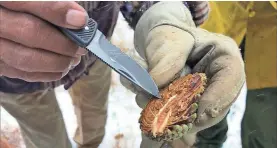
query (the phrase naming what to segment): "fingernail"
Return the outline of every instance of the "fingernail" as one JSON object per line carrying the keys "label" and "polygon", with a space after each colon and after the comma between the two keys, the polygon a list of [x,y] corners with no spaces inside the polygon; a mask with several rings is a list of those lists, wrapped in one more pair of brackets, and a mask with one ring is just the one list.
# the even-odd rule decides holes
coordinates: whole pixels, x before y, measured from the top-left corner
{"label": "fingernail", "polygon": [[70,69],[71,70],[75,68],[77,66],[71,66]]}
{"label": "fingernail", "polygon": [[78,55],[85,55],[89,52],[85,49],[80,47],[79,48],[76,53]]}
{"label": "fingernail", "polygon": [[85,26],[88,19],[88,16],[86,12],[84,12],[76,10],[69,10],[66,15],[66,20],[67,24],[68,24],[75,27],[81,27]]}
{"label": "fingernail", "polygon": [[63,71],[62,77],[63,77],[68,74],[69,70],[68,70],[64,72]]}
{"label": "fingernail", "polygon": [[74,58],[72,63],[71,64],[71,68],[72,66],[76,67],[81,61],[81,57],[77,57],[79,58]]}

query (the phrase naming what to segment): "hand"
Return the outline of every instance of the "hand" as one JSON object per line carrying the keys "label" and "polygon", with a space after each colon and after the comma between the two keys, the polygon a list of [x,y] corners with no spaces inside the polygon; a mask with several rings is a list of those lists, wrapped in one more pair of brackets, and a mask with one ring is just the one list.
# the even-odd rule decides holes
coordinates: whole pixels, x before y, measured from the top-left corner
{"label": "hand", "polygon": [[[195,121],[188,132],[193,133],[197,132],[212,126],[221,121],[238,95],[245,81],[245,76],[243,60],[240,55],[239,49],[234,41],[230,38],[222,35],[211,33],[199,28],[195,27],[189,10],[182,5],[181,2],[159,2],[146,11],[137,24],[135,32],[135,48],[140,55],[146,62],[148,66],[145,66],[155,81],[159,88],[163,88],[175,79],[191,71],[192,73],[199,72],[203,72],[207,75],[208,81],[208,85],[200,99],[197,112],[197,116]],[[136,90],[136,101],[141,108],[144,108],[150,98],[140,91]],[[130,83],[121,78],[123,85],[128,88],[134,90]]]}
{"label": "hand", "polygon": [[38,81],[43,82],[58,80],[68,73],[69,70],[80,62],[81,56],[87,53],[86,49],[79,48],[77,44],[73,43],[69,38],[65,36],[56,28],[52,24],[68,28],[75,29],[83,27],[86,23],[87,19],[87,13],[80,5],[75,2],[0,2],[0,72],[1,75],[11,78],[18,78],[30,82]]}

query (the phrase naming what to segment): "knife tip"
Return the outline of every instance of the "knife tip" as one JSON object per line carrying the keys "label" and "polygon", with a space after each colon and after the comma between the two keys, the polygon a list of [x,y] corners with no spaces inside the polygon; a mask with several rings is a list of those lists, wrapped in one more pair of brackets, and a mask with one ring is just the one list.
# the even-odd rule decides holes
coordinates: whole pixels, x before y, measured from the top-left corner
{"label": "knife tip", "polygon": [[159,99],[161,99],[161,95],[160,94],[156,94],[155,97]]}

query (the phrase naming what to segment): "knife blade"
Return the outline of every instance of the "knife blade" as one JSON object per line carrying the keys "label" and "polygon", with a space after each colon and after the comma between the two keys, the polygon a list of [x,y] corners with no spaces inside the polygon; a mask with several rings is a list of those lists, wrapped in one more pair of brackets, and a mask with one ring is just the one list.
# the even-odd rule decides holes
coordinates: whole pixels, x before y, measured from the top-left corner
{"label": "knife blade", "polygon": [[76,30],[58,27],[64,34],[76,43],[81,47],[85,48],[114,70],[137,86],[141,88],[148,93],[155,97],[160,98],[159,91],[157,86],[148,72],[143,68],[136,62],[118,48],[112,44],[106,38],[102,32],[97,29],[97,22],[90,18],[87,25],[84,28]]}

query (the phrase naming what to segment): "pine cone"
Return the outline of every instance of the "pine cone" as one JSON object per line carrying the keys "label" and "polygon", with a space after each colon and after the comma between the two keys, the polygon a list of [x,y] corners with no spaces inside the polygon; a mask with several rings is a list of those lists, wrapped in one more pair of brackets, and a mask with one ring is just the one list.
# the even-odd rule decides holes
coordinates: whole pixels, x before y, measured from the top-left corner
{"label": "pine cone", "polygon": [[151,99],[141,113],[141,116],[139,120],[140,126],[142,133],[151,139],[157,141],[165,140],[166,141],[171,141],[183,137],[191,128],[193,123],[197,116],[198,101],[205,88],[207,79],[205,73],[197,73],[184,76],[174,81],[168,86],[160,92],[162,99]]}

